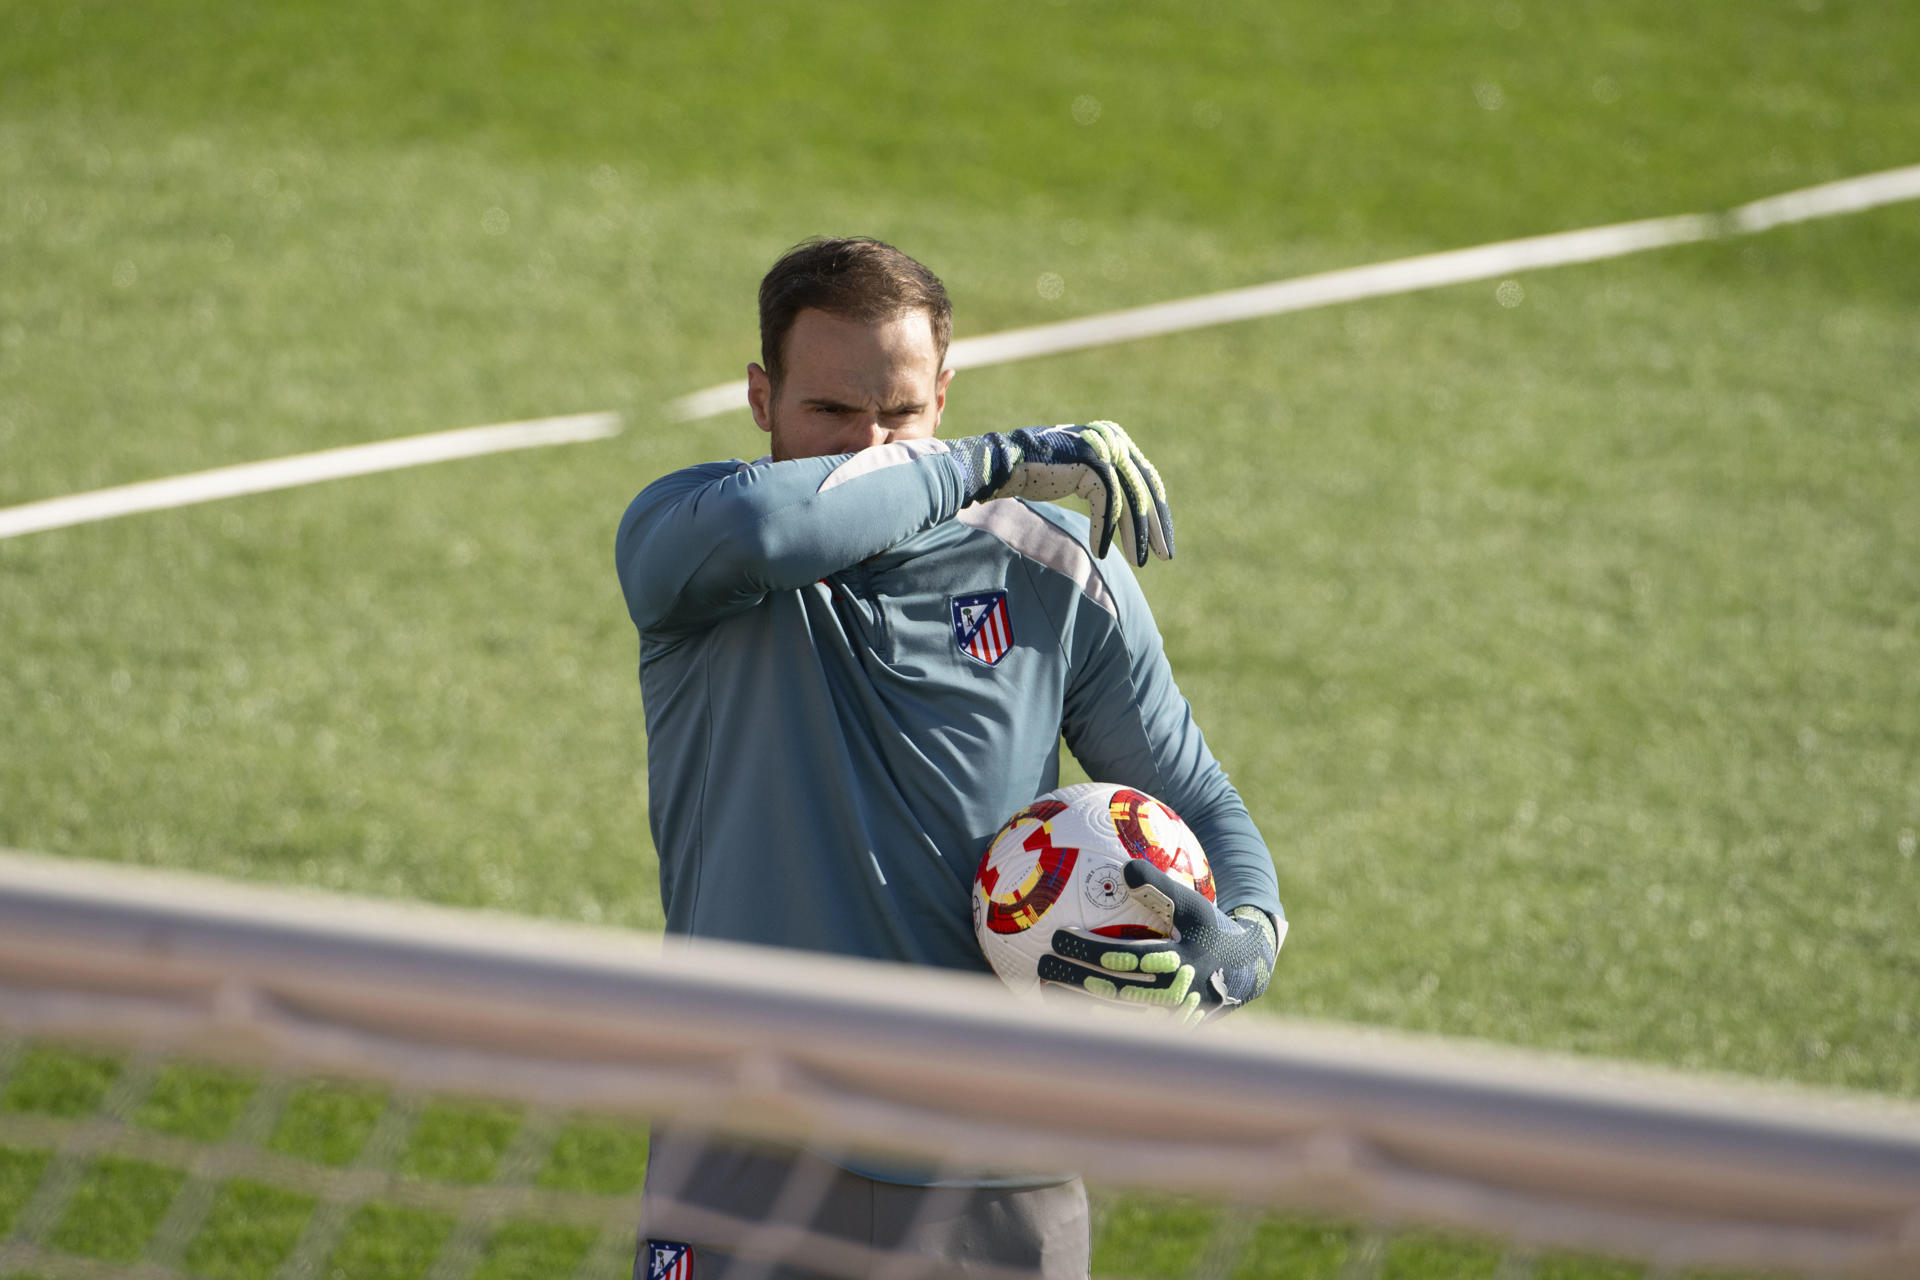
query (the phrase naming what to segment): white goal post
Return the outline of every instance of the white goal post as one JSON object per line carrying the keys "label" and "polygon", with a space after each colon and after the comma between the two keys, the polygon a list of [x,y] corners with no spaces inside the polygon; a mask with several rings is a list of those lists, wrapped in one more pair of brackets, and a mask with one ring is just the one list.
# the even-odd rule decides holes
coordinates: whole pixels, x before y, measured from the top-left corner
{"label": "white goal post", "polygon": [[[1176,1189],[1248,1208],[1293,1207],[1388,1224],[1420,1224],[1485,1233],[1522,1246],[1586,1249],[1672,1267],[1711,1265],[1878,1277],[1920,1276],[1920,1109],[1901,1102],[1577,1060],[1488,1046],[1249,1016],[1190,1034],[1130,1017],[1083,1019],[1015,1002],[991,979],[749,947],[669,943],[652,936],[0,852],[0,1031],[11,1037],[101,1041],[152,1053],[369,1077],[397,1085],[648,1117],[677,1125],[962,1166],[1099,1170],[1103,1185]],[[1152,1106],[1122,1107],[1092,1081],[1126,1082],[1152,1095]]]}

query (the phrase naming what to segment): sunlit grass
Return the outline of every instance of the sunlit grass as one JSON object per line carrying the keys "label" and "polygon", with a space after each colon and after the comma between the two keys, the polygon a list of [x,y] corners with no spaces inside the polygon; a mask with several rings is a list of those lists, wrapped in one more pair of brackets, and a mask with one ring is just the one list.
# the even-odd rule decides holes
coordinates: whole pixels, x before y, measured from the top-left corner
{"label": "sunlit grass", "polygon": [[184,1180],[184,1172],[153,1163],[114,1156],[100,1156],[89,1162],[50,1238],[54,1246],[73,1253],[122,1262],[137,1261]]}
{"label": "sunlit grass", "polygon": [[269,1280],[290,1255],[314,1207],[314,1198],[255,1181],[235,1179],[220,1187],[203,1226],[186,1253],[186,1263],[193,1272],[210,1280]]}
{"label": "sunlit grass", "polygon": [[237,1072],[188,1064],[170,1064],[163,1069],[133,1117],[136,1124],[164,1133],[214,1143],[228,1136],[257,1084],[253,1077]]}

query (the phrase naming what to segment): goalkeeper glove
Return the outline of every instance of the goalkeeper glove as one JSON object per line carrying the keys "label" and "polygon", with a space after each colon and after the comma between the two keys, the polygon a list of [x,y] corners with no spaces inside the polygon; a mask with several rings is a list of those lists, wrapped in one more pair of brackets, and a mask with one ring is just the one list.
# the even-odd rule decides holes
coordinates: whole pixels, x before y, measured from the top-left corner
{"label": "goalkeeper glove", "polygon": [[1149,552],[1170,560],[1174,549],[1173,527],[1164,486],[1155,468],[1116,423],[1101,421],[1088,424],[1033,428],[961,438],[950,443],[962,466],[968,503],[1015,496],[1045,502],[1075,495],[1088,500],[1098,556],[1106,556],[1117,527],[1127,554],[1136,565],[1145,565]]}
{"label": "goalkeeper glove", "polygon": [[1261,995],[1268,986],[1285,932],[1284,919],[1277,923],[1262,909],[1248,904],[1223,913],[1215,904],[1142,858],[1127,861],[1123,873],[1131,897],[1163,918],[1168,938],[1129,941],[1061,929],[1053,935],[1053,954],[1041,957],[1038,968],[1042,982],[1077,987],[1097,998],[1126,1004],[1169,1007],[1180,1024],[1191,1024],[1218,1017]]}

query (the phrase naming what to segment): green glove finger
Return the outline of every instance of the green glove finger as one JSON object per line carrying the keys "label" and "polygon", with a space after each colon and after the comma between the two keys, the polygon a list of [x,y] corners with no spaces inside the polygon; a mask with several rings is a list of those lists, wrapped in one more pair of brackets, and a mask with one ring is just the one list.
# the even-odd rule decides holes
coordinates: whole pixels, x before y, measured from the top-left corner
{"label": "green glove finger", "polygon": [[1104,969],[1121,972],[1170,973],[1178,969],[1181,963],[1178,953],[1173,951],[1153,951],[1142,953],[1118,950],[1112,950],[1101,953],[1098,961]]}
{"label": "green glove finger", "polygon": [[1147,552],[1146,525],[1142,514],[1145,510],[1146,484],[1134,461],[1137,451],[1123,429],[1118,424],[1103,420],[1088,424],[1081,437],[1109,461],[1117,484],[1112,487],[1115,502],[1124,498],[1127,508],[1127,524],[1121,528],[1129,556],[1143,566]]}
{"label": "green glove finger", "polygon": [[1092,450],[1097,458],[1109,464],[1116,461],[1118,453],[1108,435],[1107,428],[1115,426],[1107,422],[1096,422],[1087,425],[1079,434],[1079,439]]}
{"label": "green glove finger", "polygon": [[1148,546],[1162,558],[1171,559],[1173,552],[1172,522],[1164,482],[1151,461],[1117,426],[1131,477],[1128,494],[1130,506],[1137,516],[1139,529],[1145,535],[1138,553],[1139,563],[1144,565]]}
{"label": "green glove finger", "polygon": [[1195,972],[1192,966],[1182,966],[1175,974],[1172,982],[1164,987],[1128,986],[1121,990],[1118,998],[1128,1002],[1171,1007],[1184,1005],[1190,998],[1197,1004],[1198,993],[1192,991]]}
{"label": "green glove finger", "polygon": [[1116,469],[1120,474],[1132,519],[1129,549],[1137,564],[1144,566],[1150,552],[1170,560],[1173,553],[1172,521],[1163,480],[1152,463],[1118,424],[1103,421],[1100,426],[1114,455]]}
{"label": "green glove finger", "polygon": [[1172,518],[1163,480],[1149,459],[1136,449],[1133,456],[1145,477],[1154,511],[1153,530],[1156,535],[1154,550],[1164,558],[1171,559],[1174,551],[1174,538]]}
{"label": "green glove finger", "polygon": [[1094,422],[1083,431],[1079,437],[1095,456],[1094,468],[1099,477],[1107,496],[1098,554],[1101,558],[1107,554],[1121,518],[1121,505],[1125,500],[1131,508],[1127,471],[1129,450],[1112,435],[1120,429],[1110,422]]}
{"label": "green glove finger", "polygon": [[1113,467],[1109,459],[1096,455],[1095,461],[1090,464],[1098,477],[1106,496],[1103,511],[1099,513],[1098,543],[1095,552],[1096,558],[1104,558],[1108,553],[1115,533],[1121,494]]}
{"label": "green glove finger", "polygon": [[1143,504],[1138,504],[1130,497],[1128,505],[1128,546],[1136,567],[1144,567],[1151,557],[1153,544],[1151,521],[1146,513],[1149,509]]}

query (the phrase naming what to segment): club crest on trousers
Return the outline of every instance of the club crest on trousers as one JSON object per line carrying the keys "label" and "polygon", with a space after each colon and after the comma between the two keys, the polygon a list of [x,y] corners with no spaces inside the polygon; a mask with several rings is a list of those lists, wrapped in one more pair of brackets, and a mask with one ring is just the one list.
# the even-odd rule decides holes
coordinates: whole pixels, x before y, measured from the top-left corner
{"label": "club crest on trousers", "polygon": [[647,1280],[692,1280],[693,1266],[692,1248],[687,1243],[648,1238],[646,1242],[647,1256]]}

